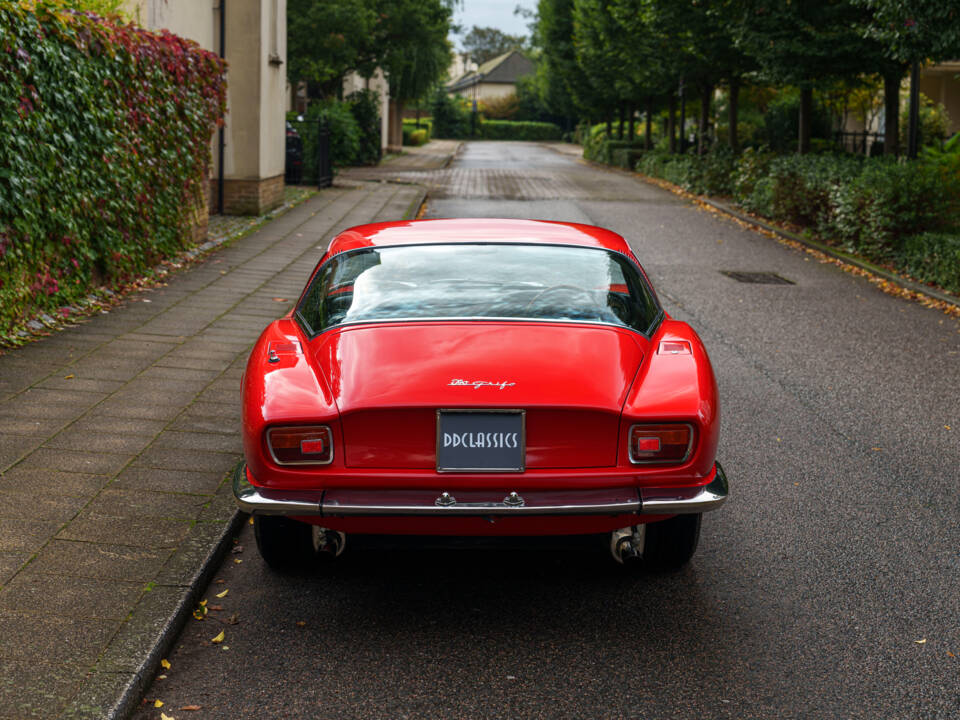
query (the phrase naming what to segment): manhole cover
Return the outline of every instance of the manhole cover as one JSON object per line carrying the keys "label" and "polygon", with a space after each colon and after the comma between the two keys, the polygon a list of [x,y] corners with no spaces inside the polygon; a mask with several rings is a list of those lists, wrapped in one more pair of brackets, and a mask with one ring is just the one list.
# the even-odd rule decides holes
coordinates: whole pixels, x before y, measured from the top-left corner
{"label": "manhole cover", "polygon": [[735,271],[719,271],[724,275],[742,283],[762,284],[791,285],[795,283],[773,272],[757,272]]}

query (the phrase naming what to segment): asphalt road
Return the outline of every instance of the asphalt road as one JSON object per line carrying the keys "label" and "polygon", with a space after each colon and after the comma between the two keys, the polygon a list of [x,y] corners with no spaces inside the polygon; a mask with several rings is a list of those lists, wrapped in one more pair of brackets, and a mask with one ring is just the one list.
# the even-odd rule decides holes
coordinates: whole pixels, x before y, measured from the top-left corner
{"label": "asphalt road", "polygon": [[[428,216],[512,216],[590,222],[617,230],[631,241],[671,314],[692,324],[705,340],[719,379],[724,410],[720,457],[732,482],[732,497],[723,509],[705,517],[700,547],[690,567],[671,575],[623,574],[592,546],[523,547],[467,550],[355,546],[335,564],[316,574],[292,577],[273,574],[260,562],[248,525],[206,596],[216,608],[184,629],[168,670],[146,695],[172,717],[366,718],[957,718],[960,708],[960,328],[953,318],[879,292],[871,284],[624,174],[589,167],[564,153],[533,144],[471,142],[449,169],[412,174],[432,188]],[[742,284],[718,271],[776,271],[793,285]],[[159,718],[161,710],[145,706],[137,718]],[[223,643],[209,642],[224,629]]]}

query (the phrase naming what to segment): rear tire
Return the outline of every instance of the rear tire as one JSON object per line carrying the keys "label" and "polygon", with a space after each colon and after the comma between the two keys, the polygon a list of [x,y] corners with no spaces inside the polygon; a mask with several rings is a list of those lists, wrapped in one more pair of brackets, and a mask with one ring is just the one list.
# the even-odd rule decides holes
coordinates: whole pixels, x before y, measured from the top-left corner
{"label": "rear tire", "polygon": [[702,513],[678,515],[666,520],[646,524],[642,562],[645,568],[657,571],[672,571],[680,569],[692,558],[697,547],[700,533]]}
{"label": "rear tire", "polygon": [[316,559],[312,541],[312,525],[280,516],[268,516],[254,515],[254,532],[259,553],[268,566],[277,571],[290,571],[307,568]]}

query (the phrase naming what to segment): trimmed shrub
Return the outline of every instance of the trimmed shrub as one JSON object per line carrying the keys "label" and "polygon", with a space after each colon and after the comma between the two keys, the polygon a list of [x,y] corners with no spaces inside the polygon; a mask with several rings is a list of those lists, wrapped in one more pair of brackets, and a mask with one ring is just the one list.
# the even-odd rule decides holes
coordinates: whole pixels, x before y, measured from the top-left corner
{"label": "trimmed shrub", "polygon": [[[347,102],[331,99],[311,103],[308,107],[303,120],[296,125],[303,142],[305,162],[310,162],[309,158],[317,158],[317,133],[320,121],[330,132],[330,148],[332,165],[337,168],[358,164],[362,145],[362,133]],[[296,112],[290,112],[287,119],[292,122],[298,119]]]}
{"label": "trimmed shrub", "polygon": [[898,265],[911,275],[921,281],[933,283],[954,293],[960,294],[960,234],[925,233],[904,238],[895,256]]}
{"label": "trimmed shrub", "polygon": [[224,63],[216,55],[168,32],[152,33],[134,26],[71,11],[56,0],[0,3],[0,337],[28,316],[76,302],[102,281],[123,282],[191,244],[193,226],[206,194],[211,137],[225,109]]}
{"label": "trimmed shrub", "polygon": [[514,140],[541,141],[560,140],[562,133],[562,129],[553,123],[524,121],[494,120],[484,120],[479,124],[478,131],[479,138],[487,140]]}
{"label": "trimmed shrub", "polygon": [[[423,130],[426,134],[426,141],[430,140],[432,136],[432,120],[429,118],[420,118],[418,128],[416,119],[404,118],[403,122],[403,130],[406,137],[407,132],[412,132],[416,130]],[[405,140],[404,144],[407,144]]]}
{"label": "trimmed shrub", "polygon": [[403,130],[403,145],[408,146],[422,146],[428,142],[428,136],[426,128],[417,129],[404,125]]}
{"label": "trimmed shrub", "polygon": [[375,165],[381,160],[381,128],[379,106],[379,96],[372,90],[360,90],[348,95],[346,100],[359,132],[359,148],[352,164],[361,165]]}
{"label": "trimmed shrub", "polygon": [[436,138],[464,138],[469,135],[471,126],[470,114],[459,99],[450,97],[443,88],[439,87],[434,95],[431,106],[432,120],[432,136]]}

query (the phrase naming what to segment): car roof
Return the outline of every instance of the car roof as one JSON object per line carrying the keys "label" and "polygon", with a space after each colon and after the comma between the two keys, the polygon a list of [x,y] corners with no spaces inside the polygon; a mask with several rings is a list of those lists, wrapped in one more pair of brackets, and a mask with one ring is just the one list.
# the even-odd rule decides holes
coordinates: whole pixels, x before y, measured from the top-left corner
{"label": "car roof", "polygon": [[421,244],[472,243],[504,243],[565,245],[601,248],[631,255],[630,248],[621,236],[609,230],[585,224],[535,220],[476,218],[457,218],[387,222],[362,225],[345,230],[335,237],[328,249],[329,255],[360,248]]}

